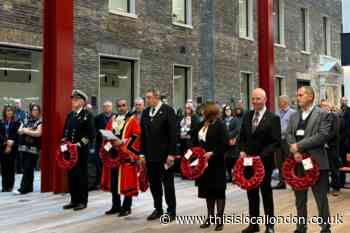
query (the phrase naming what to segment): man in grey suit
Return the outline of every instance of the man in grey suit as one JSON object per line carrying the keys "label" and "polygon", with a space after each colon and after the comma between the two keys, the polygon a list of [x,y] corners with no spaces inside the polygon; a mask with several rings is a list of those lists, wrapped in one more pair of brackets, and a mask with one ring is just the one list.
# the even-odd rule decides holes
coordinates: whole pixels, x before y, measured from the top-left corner
{"label": "man in grey suit", "polygon": [[[290,146],[290,152],[294,155],[294,159],[299,162],[303,160],[302,153],[306,153],[311,155],[316,160],[320,166],[320,176],[319,180],[315,185],[311,187],[314,196],[318,207],[319,216],[323,219],[323,223],[321,225],[321,233],[330,233],[330,226],[327,222],[329,219],[330,214],[327,195],[328,189],[328,176],[329,164],[327,155],[325,151],[325,144],[329,138],[329,132],[331,128],[331,119],[329,114],[314,105],[314,101],[315,95],[312,87],[305,86],[298,89],[297,98],[300,109],[291,116],[287,130],[287,141]],[[295,191],[297,214],[299,218],[303,220],[297,224],[297,228],[295,233],[305,233],[307,230],[307,190],[303,191]],[[300,163],[297,169],[297,173],[301,176],[304,171],[302,163]]]}

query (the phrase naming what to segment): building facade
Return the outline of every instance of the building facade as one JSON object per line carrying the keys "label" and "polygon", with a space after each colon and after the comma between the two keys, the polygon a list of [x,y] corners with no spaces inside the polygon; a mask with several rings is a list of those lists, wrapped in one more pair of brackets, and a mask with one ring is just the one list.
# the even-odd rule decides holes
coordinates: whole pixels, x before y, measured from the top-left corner
{"label": "building facade", "polygon": [[[258,69],[256,0],[250,0],[166,0],[162,1],[150,0],[74,0],[74,38],[75,42],[74,57],[74,86],[87,92],[91,97],[91,103],[96,109],[107,99],[125,98],[130,101],[144,94],[147,89],[154,87],[160,89],[163,98],[175,107],[181,107],[188,98],[200,103],[209,100],[216,100],[222,103],[234,103],[243,98],[246,107],[250,105],[249,96],[253,88],[258,86]],[[318,93],[317,98],[327,98],[336,105],[341,94],[343,81],[340,63],[341,0],[274,0],[274,24],[276,69],[275,82],[275,90],[276,96],[284,94],[294,97],[297,87],[303,85],[312,85]],[[42,77],[42,38],[43,20],[42,16],[43,4],[42,0],[0,0],[0,104],[17,99],[23,99],[25,103],[33,101],[40,102]]]}

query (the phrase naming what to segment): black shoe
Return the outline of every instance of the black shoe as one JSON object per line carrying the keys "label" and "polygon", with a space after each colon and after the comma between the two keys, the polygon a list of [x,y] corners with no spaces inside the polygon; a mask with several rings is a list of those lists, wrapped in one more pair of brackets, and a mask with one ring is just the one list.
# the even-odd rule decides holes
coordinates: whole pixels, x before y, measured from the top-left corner
{"label": "black shoe", "polygon": [[286,184],[283,182],[279,182],[276,186],[272,187],[272,189],[279,190],[286,189]]}
{"label": "black shoe", "polygon": [[111,209],[105,212],[105,215],[111,215],[115,214],[120,213],[121,210],[119,209],[121,208],[113,207]]}
{"label": "black shoe", "polygon": [[207,218],[204,223],[200,225],[200,228],[205,229],[205,228],[209,228],[211,225],[210,220],[211,219]]}
{"label": "black shoe", "polygon": [[74,211],[79,211],[84,209],[88,207],[87,206],[86,204],[78,204],[75,208],[74,206]]}
{"label": "black shoe", "polygon": [[76,205],[72,203],[70,203],[68,204],[63,206],[64,211],[65,210],[72,209],[76,207]]}
{"label": "black shoe", "polygon": [[123,217],[127,216],[131,214],[131,210],[124,210],[120,211],[120,212],[118,216],[119,217]]}
{"label": "black shoe", "polygon": [[215,228],[215,231],[222,231],[224,227],[224,224],[217,224]]}
{"label": "black shoe", "polygon": [[163,214],[163,211],[154,210],[151,215],[150,214],[147,218],[148,221],[156,220],[160,218]]}
{"label": "black shoe", "polygon": [[266,227],[265,233],[274,233],[275,231],[274,232],[274,227],[270,226],[268,227]]}
{"label": "black shoe", "polygon": [[248,227],[242,230],[242,233],[254,233],[259,232],[259,226],[257,225],[249,225]]}

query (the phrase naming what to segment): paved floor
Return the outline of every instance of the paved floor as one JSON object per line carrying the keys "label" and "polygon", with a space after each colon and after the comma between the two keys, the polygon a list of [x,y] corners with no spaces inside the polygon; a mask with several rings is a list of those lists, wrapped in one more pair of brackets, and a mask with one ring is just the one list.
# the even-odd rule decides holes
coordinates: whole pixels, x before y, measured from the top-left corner
{"label": "paved floor", "polygon": [[[87,209],[80,212],[68,211],[63,211],[61,207],[63,204],[67,203],[69,199],[68,195],[54,195],[50,193],[39,193],[39,174],[36,174],[35,189],[34,193],[24,196],[15,196],[10,193],[0,193],[0,233],[94,233],[149,233],[153,232],[162,233],[173,233],[177,232],[182,233],[210,232],[214,231],[213,227],[205,230],[199,229],[199,225],[195,224],[179,224],[174,222],[168,225],[161,225],[158,221],[152,222],[148,222],[144,219],[152,210],[153,203],[149,192],[142,194],[134,200],[132,215],[124,218],[119,218],[116,216],[105,216],[104,213],[111,205],[111,198],[110,194],[97,191],[91,192],[89,198],[89,205]],[[178,215],[182,216],[191,215],[197,215],[201,216],[206,214],[205,202],[196,196],[197,192],[193,182],[182,180],[176,177],[176,190],[178,206]],[[338,214],[342,216],[342,220],[345,224],[338,224],[333,226],[333,232],[348,233],[350,228],[350,190],[344,190],[341,195],[337,197],[329,196],[332,215]],[[239,215],[247,212],[247,200],[245,192],[230,184],[227,191],[227,200],[226,215],[234,214]],[[281,191],[274,191],[276,214],[286,216],[295,215],[294,200],[293,192],[289,189]],[[285,233],[294,231],[295,225],[280,224],[276,226],[277,232]],[[237,233],[241,231],[244,226],[235,224],[225,226],[224,232]],[[316,215],[315,206],[316,205],[310,191],[309,212],[310,217]],[[319,232],[318,225],[311,225],[308,232]],[[20,176],[16,176],[16,182],[17,187],[20,180]],[[265,230],[262,226],[261,233]]]}

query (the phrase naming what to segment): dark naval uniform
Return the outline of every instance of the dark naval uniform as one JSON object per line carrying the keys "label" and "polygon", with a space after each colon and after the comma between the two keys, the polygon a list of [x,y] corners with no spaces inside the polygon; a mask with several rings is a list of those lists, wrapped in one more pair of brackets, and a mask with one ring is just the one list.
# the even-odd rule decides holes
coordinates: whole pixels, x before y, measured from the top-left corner
{"label": "dark naval uniform", "polygon": [[94,123],[94,119],[92,115],[89,111],[85,109],[81,109],[80,112],[71,112],[67,117],[65,122],[64,133],[64,139],[70,142],[78,145],[78,160],[77,164],[73,169],[68,172],[68,180],[69,190],[71,197],[71,201],[70,205],[73,207],[86,206],[88,201],[88,174],[87,169],[88,163],[89,145],[93,142],[95,135]]}

